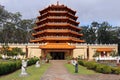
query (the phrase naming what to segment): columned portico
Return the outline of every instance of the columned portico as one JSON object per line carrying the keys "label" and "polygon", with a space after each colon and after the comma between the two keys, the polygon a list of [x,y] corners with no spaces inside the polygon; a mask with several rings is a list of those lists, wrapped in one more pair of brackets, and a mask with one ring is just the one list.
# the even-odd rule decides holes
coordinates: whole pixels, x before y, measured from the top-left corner
{"label": "columned portico", "polygon": [[56,59],[63,60],[64,60],[66,56],[73,56],[73,50],[69,50],[65,49],[67,50],[57,49],[59,50],[51,49],[52,50],[48,49],[44,49],[43,48],[42,53],[43,51],[42,56],[46,57],[47,54],[50,54],[51,55],[53,60],[58,60]]}

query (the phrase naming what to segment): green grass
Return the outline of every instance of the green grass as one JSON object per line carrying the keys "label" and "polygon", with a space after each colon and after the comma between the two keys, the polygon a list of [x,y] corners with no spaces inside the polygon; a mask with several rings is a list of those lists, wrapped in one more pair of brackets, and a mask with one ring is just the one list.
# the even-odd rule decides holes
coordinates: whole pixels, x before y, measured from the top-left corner
{"label": "green grass", "polygon": [[24,77],[21,77],[19,76],[21,72],[21,70],[19,70],[10,74],[3,76],[0,77],[0,80],[40,80],[41,77],[48,68],[50,65],[51,64],[44,64],[42,65],[38,68],[35,67],[35,65],[33,65],[27,68],[27,71],[29,75]]}
{"label": "green grass", "polygon": [[97,73],[91,70],[88,70],[87,68],[80,65],[79,65],[78,69],[78,73],[75,73],[75,67],[71,64],[65,64],[65,66],[68,70],[70,73],[75,74],[84,74],[88,75],[93,74],[97,74]]}

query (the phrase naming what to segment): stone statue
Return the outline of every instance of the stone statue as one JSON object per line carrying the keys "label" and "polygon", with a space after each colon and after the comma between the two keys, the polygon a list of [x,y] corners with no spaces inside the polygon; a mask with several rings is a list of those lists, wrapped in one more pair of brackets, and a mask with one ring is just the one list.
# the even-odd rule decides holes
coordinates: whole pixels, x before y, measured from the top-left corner
{"label": "stone statue", "polygon": [[77,62],[76,60],[71,60],[71,64],[75,66]]}
{"label": "stone statue", "polygon": [[37,61],[35,66],[38,67],[40,67],[40,63],[41,62]]}
{"label": "stone statue", "polygon": [[27,61],[23,60],[22,61],[21,73],[20,76],[27,76],[28,74],[26,71],[27,64],[28,60]]}
{"label": "stone statue", "polygon": [[117,64],[119,64],[119,58],[117,58]]}

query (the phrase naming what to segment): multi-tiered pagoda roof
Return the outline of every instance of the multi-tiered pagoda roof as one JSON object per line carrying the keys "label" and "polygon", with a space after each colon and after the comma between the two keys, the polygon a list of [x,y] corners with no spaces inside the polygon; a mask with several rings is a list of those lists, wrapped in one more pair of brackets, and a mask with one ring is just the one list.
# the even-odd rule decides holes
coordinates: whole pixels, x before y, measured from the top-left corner
{"label": "multi-tiered pagoda roof", "polygon": [[39,10],[40,16],[37,17],[36,25],[38,26],[34,27],[34,31],[36,31],[31,35],[33,35],[35,39],[31,40],[31,42],[38,43],[81,43],[85,41],[80,38],[84,35],[79,33],[81,29],[81,28],[78,27],[79,23],[79,22],[76,21],[78,17],[74,15],[77,14],[75,13],[77,12],[71,9],[66,6],[62,5],[59,5],[57,2],[57,5],[52,5],[40,11]]}

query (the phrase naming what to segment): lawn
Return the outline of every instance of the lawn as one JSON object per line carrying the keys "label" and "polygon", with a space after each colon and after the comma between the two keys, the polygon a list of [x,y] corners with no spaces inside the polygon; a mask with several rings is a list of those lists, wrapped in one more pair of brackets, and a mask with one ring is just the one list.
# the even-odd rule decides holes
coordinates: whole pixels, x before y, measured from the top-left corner
{"label": "lawn", "polygon": [[27,71],[29,75],[25,77],[21,77],[19,76],[21,72],[21,70],[19,70],[10,74],[3,76],[0,77],[0,80],[40,80],[41,77],[48,68],[50,65],[51,64],[44,64],[42,65],[38,68],[35,67],[35,65],[33,65],[27,68]]}
{"label": "lawn", "polygon": [[68,70],[70,73],[75,74],[88,74],[86,75],[93,74],[97,74],[97,73],[91,70],[88,70],[87,68],[80,65],[79,65],[78,69],[78,73],[75,73],[75,67],[71,64],[65,64],[65,66]]}

